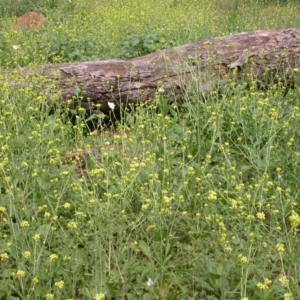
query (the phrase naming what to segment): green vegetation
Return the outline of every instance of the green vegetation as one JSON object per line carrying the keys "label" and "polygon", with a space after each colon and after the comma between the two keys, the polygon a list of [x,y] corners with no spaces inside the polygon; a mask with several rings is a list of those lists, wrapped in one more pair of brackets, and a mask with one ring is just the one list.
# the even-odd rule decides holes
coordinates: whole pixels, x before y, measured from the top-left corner
{"label": "green vegetation", "polygon": [[[169,104],[163,94],[157,93],[152,105],[142,106],[113,129],[89,130],[83,109],[72,110],[61,106],[51,115],[45,99],[52,88],[39,78],[12,88],[4,77],[0,80],[0,299],[105,299],[240,299],[299,299],[300,219],[299,197],[300,155],[300,111],[299,98],[300,86],[290,90],[274,85],[267,91],[258,91],[255,86],[245,89],[244,85],[228,88],[223,95],[213,93],[204,104],[198,94],[187,98],[183,105]],[[299,27],[299,6],[288,1],[269,1],[157,0],[24,1],[22,6],[7,0],[6,8],[1,10],[0,45],[0,69],[48,63],[115,58],[126,58],[200,39],[259,29]],[[38,30],[12,30],[12,23],[25,7],[31,9],[31,5],[49,21],[46,27]]]}

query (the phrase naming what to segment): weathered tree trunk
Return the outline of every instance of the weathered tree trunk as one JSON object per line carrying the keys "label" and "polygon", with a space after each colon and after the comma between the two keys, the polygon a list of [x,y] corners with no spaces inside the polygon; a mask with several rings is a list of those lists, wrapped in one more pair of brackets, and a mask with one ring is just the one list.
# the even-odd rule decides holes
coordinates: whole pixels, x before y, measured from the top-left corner
{"label": "weathered tree trunk", "polygon": [[[80,89],[83,97],[82,106],[96,112],[106,112],[110,110],[108,103],[113,102],[117,108],[121,104],[136,104],[151,99],[159,88],[167,95],[173,95],[173,99],[183,99],[185,94],[195,88],[204,95],[215,89],[221,90],[229,79],[237,81],[241,78],[248,76],[261,85],[267,85],[281,80],[288,84],[293,84],[300,66],[299,52],[300,42],[300,29],[282,29],[284,30],[260,31],[242,33],[221,38],[210,39],[180,46],[126,61],[120,60],[95,61],[41,66],[29,69],[25,68],[19,71],[25,76],[32,73],[44,75],[51,83],[55,83],[57,90],[61,90],[61,96],[63,100],[70,99],[76,95]],[[10,81],[10,85],[18,85],[17,81]],[[100,103],[100,109],[95,107]]]}

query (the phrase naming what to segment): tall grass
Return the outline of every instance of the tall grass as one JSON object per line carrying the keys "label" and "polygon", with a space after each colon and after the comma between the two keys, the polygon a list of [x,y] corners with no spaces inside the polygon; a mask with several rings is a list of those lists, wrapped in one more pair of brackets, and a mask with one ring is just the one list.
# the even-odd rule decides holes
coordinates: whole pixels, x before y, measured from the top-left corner
{"label": "tall grass", "polygon": [[[161,93],[157,93],[151,105],[138,107],[134,115],[127,114],[125,121],[108,130],[88,129],[84,109],[72,110],[61,106],[51,115],[46,101],[51,89],[42,78],[13,87],[1,76],[0,83],[0,299],[244,299],[296,299],[300,298],[299,285],[299,196],[300,130],[299,85],[291,90],[275,85],[266,91],[257,90],[254,83],[246,90],[244,85],[225,88],[223,95],[212,93],[204,103],[199,94],[188,96],[182,105],[173,104]],[[298,6],[292,2],[271,4],[260,1],[171,1],[88,1],[68,1],[33,3],[50,21],[46,27],[37,31],[13,31],[10,26],[19,13],[13,5],[2,12],[0,48],[0,67],[4,69],[47,63],[116,58],[201,39],[256,29],[296,27]],[[154,37],[148,49],[141,46],[148,37]]]}

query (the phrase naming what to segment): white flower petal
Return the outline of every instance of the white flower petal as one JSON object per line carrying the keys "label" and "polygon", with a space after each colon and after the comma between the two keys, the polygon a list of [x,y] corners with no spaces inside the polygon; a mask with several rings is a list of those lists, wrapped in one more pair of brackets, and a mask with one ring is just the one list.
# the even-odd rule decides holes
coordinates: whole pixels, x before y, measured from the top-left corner
{"label": "white flower petal", "polygon": [[165,90],[163,88],[159,88],[158,91],[159,93],[163,93]]}
{"label": "white flower petal", "polygon": [[20,47],[17,45],[13,45],[13,49],[16,50]]}
{"label": "white flower petal", "polygon": [[149,286],[149,287],[154,285],[154,283],[152,279],[150,277],[147,282],[147,286]]}
{"label": "white flower petal", "polygon": [[108,102],[108,105],[113,111],[115,107],[115,104],[112,102]]}

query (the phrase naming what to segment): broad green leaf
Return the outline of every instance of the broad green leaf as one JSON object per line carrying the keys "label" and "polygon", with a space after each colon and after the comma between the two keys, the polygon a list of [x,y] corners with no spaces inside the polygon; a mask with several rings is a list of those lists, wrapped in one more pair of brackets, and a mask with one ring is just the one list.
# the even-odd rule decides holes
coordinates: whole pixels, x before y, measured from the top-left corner
{"label": "broad green leaf", "polygon": [[150,258],[151,258],[151,251],[149,246],[147,245],[145,241],[141,240],[139,242],[140,251],[141,250],[143,254]]}

